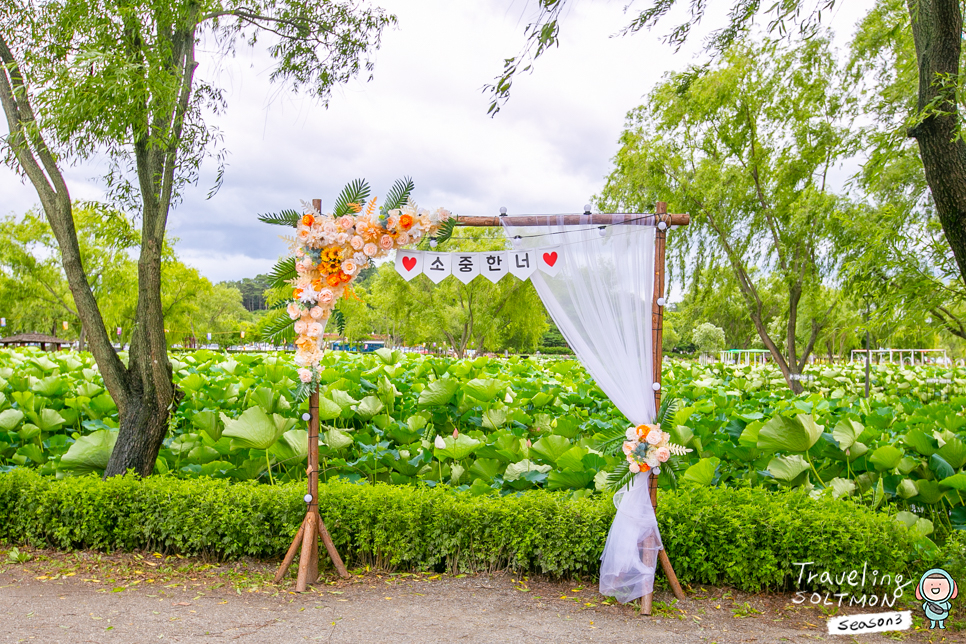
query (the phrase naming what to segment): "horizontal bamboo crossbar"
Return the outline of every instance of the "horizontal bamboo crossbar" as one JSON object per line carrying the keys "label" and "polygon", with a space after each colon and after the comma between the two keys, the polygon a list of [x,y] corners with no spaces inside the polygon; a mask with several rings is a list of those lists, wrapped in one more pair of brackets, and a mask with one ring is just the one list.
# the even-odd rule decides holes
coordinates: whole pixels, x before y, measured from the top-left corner
{"label": "horizontal bamboo crossbar", "polygon": [[[615,224],[656,226],[658,222],[657,215],[649,214],[593,214],[589,215],[571,214],[563,215],[516,215],[494,216],[456,216],[459,225],[474,227],[502,226],[503,222],[517,226],[538,226],[563,224],[564,225],[615,225]],[[667,214],[663,216],[668,224],[674,226],[690,225],[690,214]]]}

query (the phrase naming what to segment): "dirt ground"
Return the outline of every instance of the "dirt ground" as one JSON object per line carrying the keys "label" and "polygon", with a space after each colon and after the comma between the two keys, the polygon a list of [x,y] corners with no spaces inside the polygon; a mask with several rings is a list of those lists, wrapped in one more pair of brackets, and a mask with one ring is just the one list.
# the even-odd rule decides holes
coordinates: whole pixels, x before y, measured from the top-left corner
{"label": "dirt ground", "polygon": [[23,550],[21,561],[0,549],[0,642],[87,643],[227,642],[284,644],[290,642],[359,643],[448,643],[617,642],[721,644],[834,641],[855,643],[904,642],[966,642],[963,631],[928,631],[917,617],[914,630],[874,635],[843,636],[827,634],[826,621],[830,615],[876,611],[793,604],[793,595],[771,594],[750,595],[722,588],[687,588],[688,599],[676,601],[669,591],[656,591],[653,616],[640,616],[634,605],[620,605],[599,595],[594,584],[516,577],[511,574],[467,575],[388,573],[364,569],[354,570],[352,580],[340,580],[330,571],[309,593],[295,594],[291,575],[281,586],[270,583],[276,567],[268,562],[213,563],[151,553],[112,555]]}

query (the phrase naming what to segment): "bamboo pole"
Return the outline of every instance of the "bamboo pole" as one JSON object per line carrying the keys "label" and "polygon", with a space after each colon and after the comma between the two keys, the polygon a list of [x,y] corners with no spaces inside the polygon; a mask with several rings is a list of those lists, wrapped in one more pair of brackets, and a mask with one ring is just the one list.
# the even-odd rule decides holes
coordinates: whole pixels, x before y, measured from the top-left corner
{"label": "bamboo pole", "polygon": [[[653,390],[655,410],[660,409],[663,356],[663,320],[666,262],[666,230],[672,219],[667,213],[667,203],[658,201],[655,205],[655,215],[658,221],[655,232],[654,283],[652,305],[652,376],[655,386]],[[658,552],[658,558],[674,594],[677,599],[685,599],[684,594],[665,550],[661,548]],[[651,503],[656,515],[658,483],[657,477],[652,475],[649,480],[649,490]],[[642,614],[650,616],[652,608],[653,593],[648,593],[642,599]],[[664,226],[658,225],[663,222]]]}
{"label": "bamboo pole", "polygon": [[[516,215],[494,216],[456,216],[459,225],[474,227],[500,227],[504,223],[521,226],[541,226],[562,224],[567,225],[645,225],[656,226],[658,222],[658,212],[652,215],[646,214],[595,214],[585,215],[577,214],[553,215]],[[668,214],[664,212],[664,221],[669,225],[682,226],[690,224],[690,216],[686,214]]]}

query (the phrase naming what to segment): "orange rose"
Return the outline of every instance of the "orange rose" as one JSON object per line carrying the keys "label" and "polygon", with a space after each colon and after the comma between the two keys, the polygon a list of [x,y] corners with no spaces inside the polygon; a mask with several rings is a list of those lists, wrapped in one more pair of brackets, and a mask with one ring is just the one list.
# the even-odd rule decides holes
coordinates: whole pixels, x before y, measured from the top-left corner
{"label": "orange rose", "polygon": [[398,227],[404,230],[408,230],[413,226],[414,221],[412,216],[408,214],[404,214],[399,217],[398,223]]}
{"label": "orange rose", "polygon": [[314,289],[317,291],[321,290],[322,286],[322,279],[320,278],[315,278],[311,283]]}
{"label": "orange rose", "polygon": [[299,288],[295,288],[293,292],[293,299],[298,299],[301,295],[303,291],[303,290]]}
{"label": "orange rose", "polygon": [[310,214],[305,214],[302,218],[302,224],[306,226],[312,226],[314,223],[314,217]]}
{"label": "orange rose", "polygon": [[333,287],[338,286],[341,282],[339,274],[334,273],[327,276],[326,281],[328,285]]}
{"label": "orange rose", "polygon": [[352,276],[341,271],[337,274],[339,279],[342,283],[346,283],[352,280]]}

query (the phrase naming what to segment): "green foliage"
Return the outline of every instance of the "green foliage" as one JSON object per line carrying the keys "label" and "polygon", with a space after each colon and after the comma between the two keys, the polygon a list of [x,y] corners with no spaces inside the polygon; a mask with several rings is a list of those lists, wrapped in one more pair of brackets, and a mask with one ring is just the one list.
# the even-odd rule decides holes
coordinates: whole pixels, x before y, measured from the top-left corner
{"label": "green foliage", "polygon": [[408,201],[411,194],[415,187],[413,180],[409,176],[396,181],[387,194],[386,199],[380,212],[384,215],[388,215],[390,210],[402,208]]}
{"label": "green foliage", "polygon": [[[319,487],[319,510],[340,553],[351,566],[369,564],[392,570],[428,570],[441,567],[456,573],[508,569],[569,577],[597,575],[601,551],[615,511],[609,494],[591,498],[560,492],[533,492],[504,496],[407,486],[359,485],[333,480]],[[303,486],[296,483],[273,487],[206,479],[186,480],[158,477],[141,480],[129,475],[101,481],[91,476],[53,480],[22,470],[0,475],[0,540],[40,547],[145,550],[223,558],[282,556],[304,513]],[[840,570],[868,567],[907,575],[915,556],[915,536],[894,518],[834,499],[814,500],[799,491],[775,493],[749,489],[737,490],[697,488],[663,493],[658,517],[663,539],[680,581],[686,584],[725,584],[747,591],[791,589],[798,572],[793,562],[814,561],[817,567]]]}
{"label": "green foliage", "polygon": [[258,218],[261,222],[275,225],[279,225],[293,228],[297,226],[301,216],[298,211],[290,209],[286,209],[276,213],[259,214]]}
{"label": "green foliage", "polygon": [[698,350],[704,353],[716,353],[726,348],[724,330],[710,323],[706,322],[696,327],[692,333],[692,339]]}

